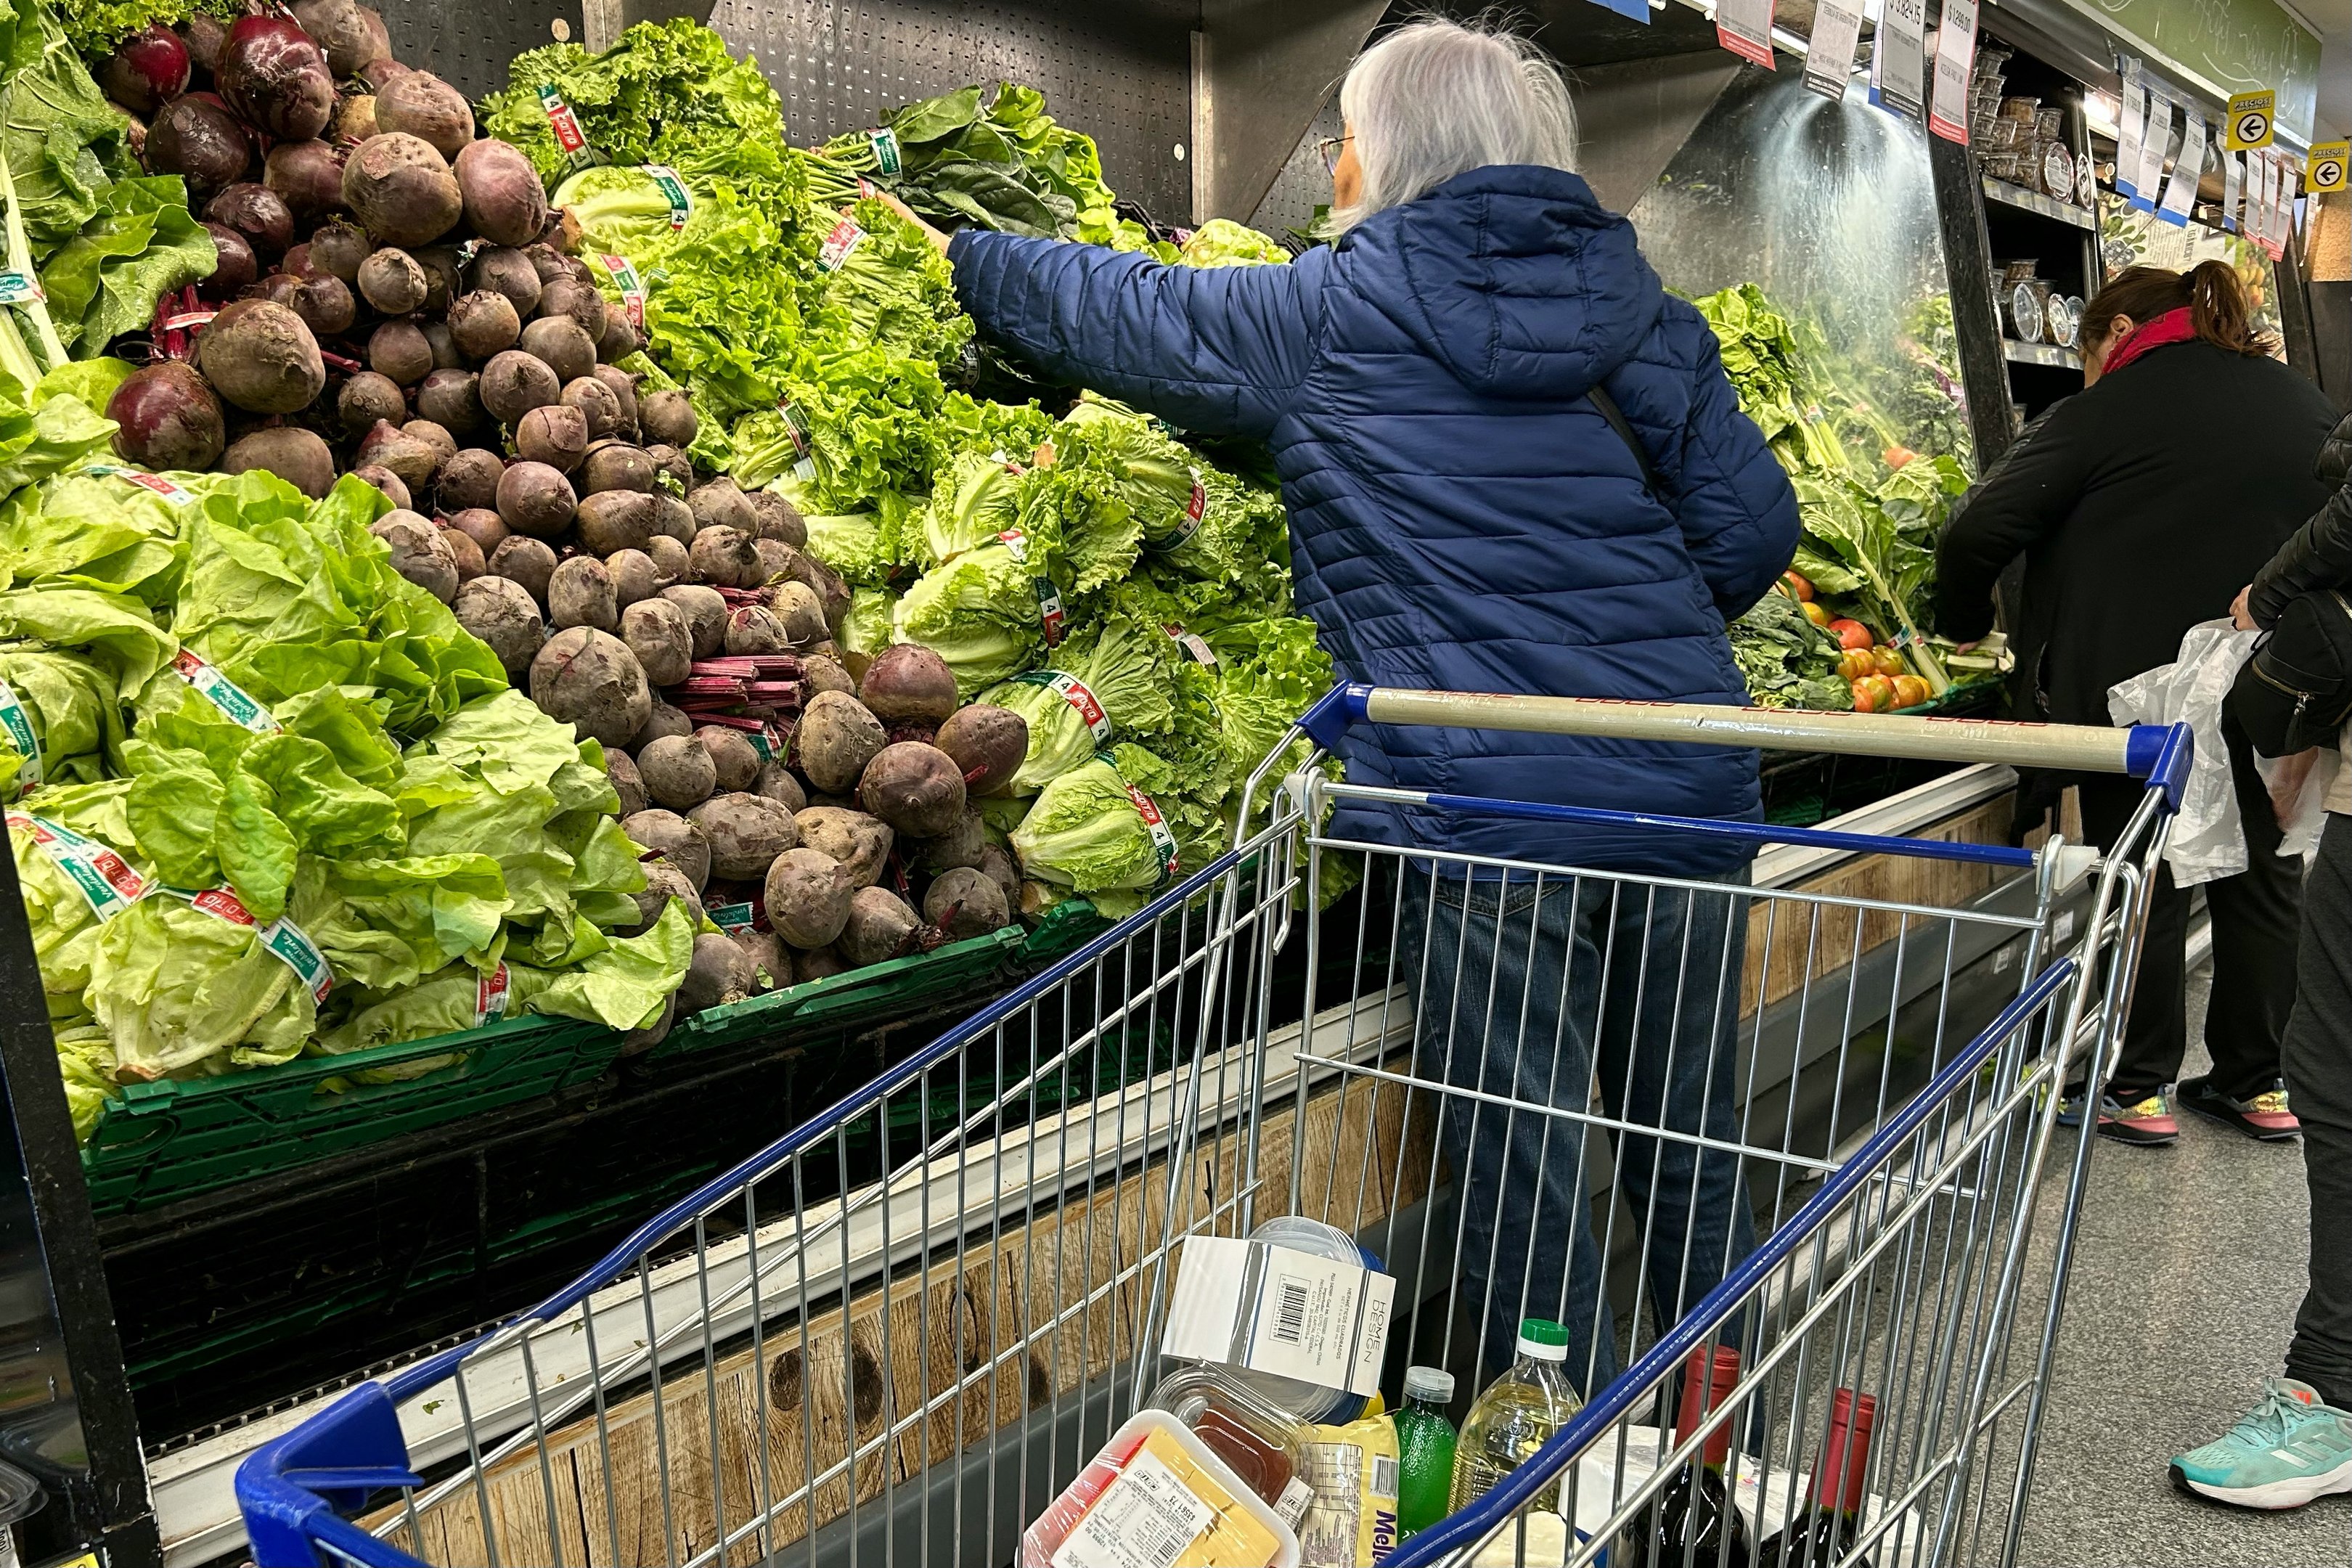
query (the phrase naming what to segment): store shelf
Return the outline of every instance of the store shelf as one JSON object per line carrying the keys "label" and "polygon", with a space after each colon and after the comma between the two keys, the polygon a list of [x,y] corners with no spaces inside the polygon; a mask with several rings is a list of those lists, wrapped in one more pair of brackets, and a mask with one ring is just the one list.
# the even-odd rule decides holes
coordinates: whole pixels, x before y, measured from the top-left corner
{"label": "store shelf", "polygon": [[2029,344],[2014,339],[2003,338],[2001,345],[2004,357],[2013,363],[2079,370],[2082,365],[2081,354],[2075,350],[2046,344]]}
{"label": "store shelf", "polygon": [[2097,226],[2095,217],[2084,209],[2019,185],[1984,175],[1979,178],[1986,199],[2017,209],[2032,213],[2080,229],[2095,231]]}

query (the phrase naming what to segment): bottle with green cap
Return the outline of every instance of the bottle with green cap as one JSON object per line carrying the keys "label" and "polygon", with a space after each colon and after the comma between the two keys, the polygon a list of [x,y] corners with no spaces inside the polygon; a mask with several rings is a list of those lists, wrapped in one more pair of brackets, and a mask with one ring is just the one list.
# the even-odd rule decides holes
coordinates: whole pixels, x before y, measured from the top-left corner
{"label": "bottle with green cap", "polygon": [[[1561,1323],[1530,1317],[1520,1323],[1515,1365],[1481,1394],[1464,1422],[1456,1446],[1449,1502],[1451,1511],[1458,1511],[1482,1496],[1544,1443],[1580,1409],[1582,1402],[1565,1374],[1568,1332]],[[1556,1501],[1538,1500],[1538,1507],[1556,1508]]]}
{"label": "bottle with green cap", "polygon": [[1445,1413],[1455,1391],[1454,1375],[1440,1368],[1416,1365],[1407,1368],[1403,1384],[1403,1405],[1393,1416],[1399,1442],[1398,1532],[1400,1542],[1442,1519],[1448,1511],[1456,1447],[1456,1432]]}

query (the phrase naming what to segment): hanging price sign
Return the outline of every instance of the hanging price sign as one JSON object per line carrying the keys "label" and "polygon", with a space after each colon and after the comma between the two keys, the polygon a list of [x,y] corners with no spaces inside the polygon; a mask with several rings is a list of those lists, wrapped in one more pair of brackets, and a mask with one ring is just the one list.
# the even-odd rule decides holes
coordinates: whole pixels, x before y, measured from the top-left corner
{"label": "hanging price sign", "polygon": [[1915,120],[1925,118],[1925,0],[1886,0],[1874,40],[1870,100],[1878,107]]}
{"label": "hanging price sign", "polygon": [[2261,91],[2237,94],[2229,100],[2226,126],[2226,147],[2232,151],[2244,151],[2267,147],[2273,144],[2274,134],[2275,91],[2265,89]]}
{"label": "hanging price sign", "polygon": [[1774,0],[1719,0],[1715,13],[1720,47],[1769,71],[1775,68],[1770,33],[1773,22]]}
{"label": "hanging price sign", "polygon": [[1938,34],[1928,127],[1935,135],[1964,144],[1968,142],[1968,111],[1978,25],[1978,9],[1975,0],[1946,0]]}
{"label": "hanging price sign", "polygon": [[2347,163],[2352,163],[2352,140],[2313,144],[2306,167],[2309,187],[2315,192],[2331,192],[2346,189],[2347,184]]}

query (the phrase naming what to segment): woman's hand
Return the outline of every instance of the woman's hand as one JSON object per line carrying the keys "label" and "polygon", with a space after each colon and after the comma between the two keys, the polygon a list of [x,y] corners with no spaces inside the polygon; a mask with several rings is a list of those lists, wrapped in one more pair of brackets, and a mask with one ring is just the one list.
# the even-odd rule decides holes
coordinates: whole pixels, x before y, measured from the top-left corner
{"label": "woman's hand", "polygon": [[2241,590],[2231,605],[2230,611],[2232,622],[2238,631],[2255,631],[2260,629],[2251,616],[2250,605],[2251,584]]}
{"label": "woman's hand", "polygon": [[944,256],[949,249],[950,237],[928,223],[893,194],[877,189],[871,198],[887,205],[917,229],[932,247]]}

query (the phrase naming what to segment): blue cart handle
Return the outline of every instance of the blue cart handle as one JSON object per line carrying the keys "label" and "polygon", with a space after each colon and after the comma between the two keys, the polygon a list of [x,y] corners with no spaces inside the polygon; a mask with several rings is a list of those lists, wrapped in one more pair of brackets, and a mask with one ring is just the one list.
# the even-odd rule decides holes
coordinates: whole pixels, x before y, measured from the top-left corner
{"label": "blue cart handle", "polygon": [[1301,715],[1297,725],[1328,752],[1354,722],[1531,732],[1970,763],[2130,775],[2163,789],[2176,809],[2193,754],[2192,735],[2186,725],[2116,728],[1581,698],[1428,691],[1344,683],[1335,687]]}

